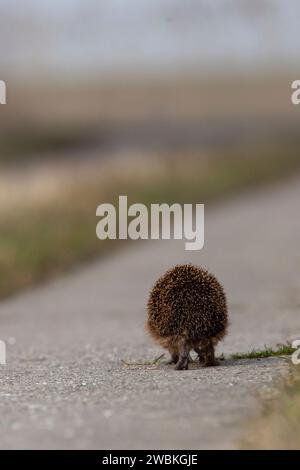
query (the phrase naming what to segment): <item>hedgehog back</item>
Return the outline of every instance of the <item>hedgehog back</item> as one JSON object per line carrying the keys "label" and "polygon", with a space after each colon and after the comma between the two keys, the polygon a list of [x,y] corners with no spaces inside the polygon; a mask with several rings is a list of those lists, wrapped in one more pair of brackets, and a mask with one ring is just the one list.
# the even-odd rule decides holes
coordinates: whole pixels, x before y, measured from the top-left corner
{"label": "hedgehog back", "polygon": [[154,334],[160,337],[180,336],[183,335],[193,340],[198,340],[204,338],[211,338],[220,334],[226,329],[227,323],[227,307],[225,294],[223,288],[214,276],[204,269],[191,265],[178,265],[169,270],[161,277],[158,280],[151,291],[148,303],[148,325]]}

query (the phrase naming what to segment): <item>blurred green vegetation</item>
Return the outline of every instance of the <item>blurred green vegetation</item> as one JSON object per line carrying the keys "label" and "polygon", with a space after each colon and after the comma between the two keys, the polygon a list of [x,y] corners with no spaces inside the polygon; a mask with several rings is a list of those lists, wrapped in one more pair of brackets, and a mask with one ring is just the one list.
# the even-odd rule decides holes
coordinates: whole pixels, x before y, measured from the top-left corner
{"label": "blurred green vegetation", "polygon": [[280,394],[274,399],[266,403],[264,409],[262,416],[254,421],[251,426],[248,434],[242,443],[242,447],[246,449],[269,450],[299,450],[300,446],[300,366],[292,366],[291,374],[284,385],[280,388]]}
{"label": "blurred green vegetation", "polygon": [[300,159],[297,146],[293,146],[282,151],[281,147],[270,148],[253,146],[233,149],[222,155],[203,158],[196,154],[180,156],[164,155],[154,162],[145,158],[145,169],[142,175],[136,172],[136,165],[128,163],[126,172],[120,170],[111,174],[102,172],[98,179],[69,182],[57,195],[56,200],[40,204],[20,205],[12,210],[7,210],[1,215],[0,224],[0,297],[5,297],[21,289],[54,276],[67,270],[81,262],[103,254],[127,241],[98,241],[95,232],[97,220],[95,213],[97,206],[103,202],[111,202],[117,204],[119,194],[128,194],[129,203],[140,202],[147,205],[157,202],[194,202],[203,203],[225,197],[245,189],[261,185],[291,174],[300,168]]}
{"label": "blurred green vegetation", "polygon": [[91,145],[96,138],[96,131],[81,125],[77,126],[73,124],[69,126],[65,124],[59,126],[47,124],[47,125],[28,124],[20,126],[14,126],[10,129],[6,129],[2,134],[0,144],[0,163],[20,163],[21,161],[43,159],[46,153],[52,152],[54,156],[58,152],[81,147]]}

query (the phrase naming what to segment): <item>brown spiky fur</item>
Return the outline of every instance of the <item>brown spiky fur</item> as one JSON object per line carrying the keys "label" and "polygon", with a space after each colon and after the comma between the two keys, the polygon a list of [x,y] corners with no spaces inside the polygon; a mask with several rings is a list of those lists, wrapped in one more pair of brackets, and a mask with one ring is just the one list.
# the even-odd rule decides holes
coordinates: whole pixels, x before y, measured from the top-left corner
{"label": "brown spiky fur", "polygon": [[148,315],[147,328],[154,339],[163,347],[169,350],[171,357],[170,363],[176,363],[176,370],[188,369],[189,353],[193,348],[198,355],[200,364],[204,366],[216,365],[214,349],[216,345],[225,335],[227,331],[228,321],[226,297],[223,288],[214,276],[204,269],[189,264],[184,265],[178,265],[168,271],[158,279],[151,291],[148,303]]}

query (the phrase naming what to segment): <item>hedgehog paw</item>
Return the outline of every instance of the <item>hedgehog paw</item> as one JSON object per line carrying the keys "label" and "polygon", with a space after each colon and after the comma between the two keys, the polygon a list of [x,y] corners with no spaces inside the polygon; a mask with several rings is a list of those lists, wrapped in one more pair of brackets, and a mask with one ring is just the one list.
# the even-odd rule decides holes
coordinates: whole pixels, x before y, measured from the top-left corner
{"label": "hedgehog paw", "polygon": [[205,359],[204,355],[200,354],[198,354],[197,359],[199,362],[200,366],[204,366],[205,364]]}
{"label": "hedgehog paw", "polygon": [[188,360],[184,361],[179,361],[176,365],[175,370],[188,370]]}

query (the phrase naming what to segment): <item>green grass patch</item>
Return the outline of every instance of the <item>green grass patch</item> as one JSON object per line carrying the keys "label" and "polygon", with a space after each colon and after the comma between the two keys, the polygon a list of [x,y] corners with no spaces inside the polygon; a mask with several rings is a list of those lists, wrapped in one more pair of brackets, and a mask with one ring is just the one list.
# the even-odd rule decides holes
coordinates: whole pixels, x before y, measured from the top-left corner
{"label": "green grass patch", "polygon": [[234,360],[245,359],[260,359],[264,358],[273,357],[287,356],[292,355],[295,350],[292,347],[290,343],[279,345],[276,349],[269,347],[265,346],[265,348],[261,349],[253,349],[252,351],[244,353],[235,353],[230,355],[230,359]]}

